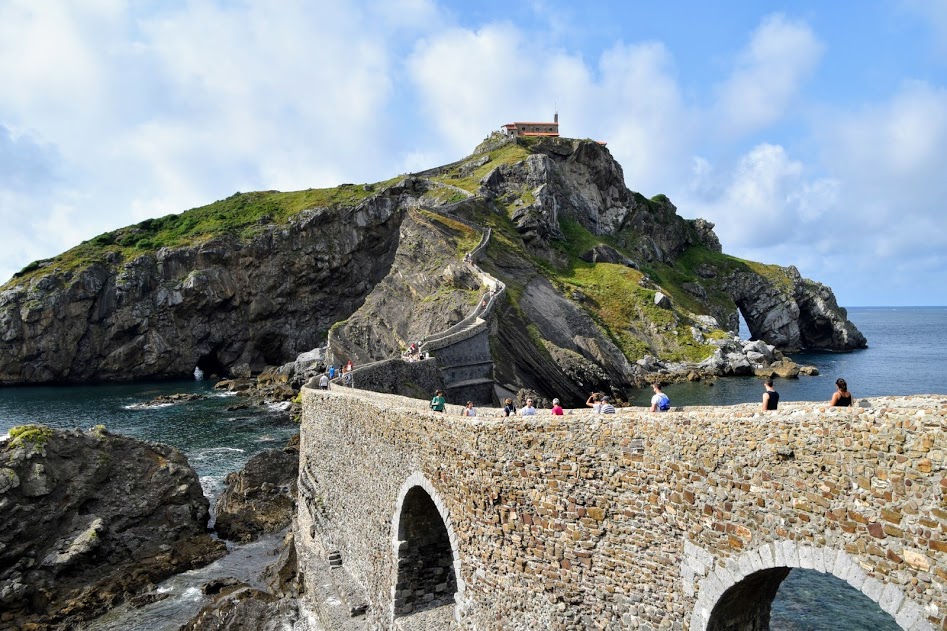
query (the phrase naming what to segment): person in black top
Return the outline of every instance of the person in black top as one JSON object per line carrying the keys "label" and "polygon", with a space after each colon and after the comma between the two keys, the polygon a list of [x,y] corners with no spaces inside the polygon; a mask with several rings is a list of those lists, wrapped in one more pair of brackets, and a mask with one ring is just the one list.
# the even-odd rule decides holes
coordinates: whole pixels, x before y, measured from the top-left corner
{"label": "person in black top", "polygon": [[853,405],[853,396],[847,389],[847,384],[845,380],[840,378],[835,381],[838,390],[833,394],[830,404],[832,406],[838,406],[849,407]]}
{"label": "person in black top", "polygon": [[776,410],[779,402],[779,393],[774,390],[772,378],[767,378],[764,382],[765,391],[762,400],[762,411],[771,410]]}
{"label": "person in black top", "polygon": [[511,398],[507,398],[504,403],[503,414],[508,417],[516,414],[516,408],[512,399]]}

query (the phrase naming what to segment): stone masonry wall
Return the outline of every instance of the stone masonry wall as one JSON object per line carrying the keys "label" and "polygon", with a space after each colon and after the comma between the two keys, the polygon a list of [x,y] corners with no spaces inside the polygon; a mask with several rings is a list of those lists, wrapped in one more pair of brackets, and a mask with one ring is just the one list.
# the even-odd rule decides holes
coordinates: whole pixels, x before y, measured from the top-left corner
{"label": "stone masonry wall", "polygon": [[445,415],[428,412],[427,402],[358,391],[304,391],[304,395],[297,544],[303,569],[331,549],[341,551],[345,568],[364,587],[372,626],[391,629],[398,540],[391,524],[398,524],[405,493],[420,484],[431,494],[449,533],[457,576],[456,615],[463,629],[704,629],[721,594],[744,579],[768,568],[800,567],[829,572],[860,589],[907,629],[944,628],[947,609],[946,396],[872,399],[853,409],[826,408],[821,404],[791,403],[763,416],[751,405],[686,410],[660,414],[629,407],[612,416],[593,416],[581,409],[561,417],[501,418],[496,410],[482,409],[476,419],[461,418],[453,405]]}

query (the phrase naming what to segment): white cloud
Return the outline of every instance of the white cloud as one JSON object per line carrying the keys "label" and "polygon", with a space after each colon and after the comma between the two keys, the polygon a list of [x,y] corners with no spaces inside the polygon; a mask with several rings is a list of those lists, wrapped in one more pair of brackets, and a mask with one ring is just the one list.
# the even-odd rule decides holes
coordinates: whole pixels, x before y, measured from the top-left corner
{"label": "white cloud", "polygon": [[669,184],[674,165],[683,168],[687,161],[685,146],[696,128],[682,101],[669,53],[659,42],[630,45],[618,43],[604,51],[594,67],[578,56],[535,44],[524,32],[508,24],[497,24],[475,31],[455,29],[420,42],[408,62],[424,111],[436,131],[443,161],[454,159],[472,149],[489,131],[516,120],[550,120],[554,107],[558,107],[562,135],[603,139],[623,166],[627,182],[634,188],[657,194]]}
{"label": "white cloud", "polygon": [[717,89],[718,101],[713,121],[720,125],[720,131],[730,134],[739,134],[756,131],[781,119],[797,97],[801,86],[812,73],[821,58],[824,48],[807,23],[789,20],[781,15],[774,15],[765,19],[753,34],[751,40],[738,57],[734,71]]}
{"label": "white cloud", "polygon": [[716,224],[716,230],[726,251],[760,251],[784,243],[802,243],[810,241],[814,223],[837,205],[838,183],[834,180],[809,176],[803,163],[790,157],[782,146],[763,143],[756,146],[740,158],[731,170],[722,174],[704,158],[695,160],[690,196],[687,202],[688,215],[694,214],[708,219]]}

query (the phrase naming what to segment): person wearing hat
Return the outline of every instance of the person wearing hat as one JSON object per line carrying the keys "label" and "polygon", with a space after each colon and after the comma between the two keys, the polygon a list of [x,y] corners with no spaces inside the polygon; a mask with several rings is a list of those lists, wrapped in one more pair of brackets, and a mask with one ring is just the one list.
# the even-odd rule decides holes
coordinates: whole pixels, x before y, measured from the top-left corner
{"label": "person wearing hat", "polygon": [[552,415],[563,415],[563,409],[560,404],[560,400],[558,398],[554,398],[552,402],[552,406],[551,411]]}
{"label": "person wearing hat", "polygon": [[601,406],[600,413],[605,414],[615,414],[616,410],[612,403],[611,397],[606,396],[602,398],[602,402]]}

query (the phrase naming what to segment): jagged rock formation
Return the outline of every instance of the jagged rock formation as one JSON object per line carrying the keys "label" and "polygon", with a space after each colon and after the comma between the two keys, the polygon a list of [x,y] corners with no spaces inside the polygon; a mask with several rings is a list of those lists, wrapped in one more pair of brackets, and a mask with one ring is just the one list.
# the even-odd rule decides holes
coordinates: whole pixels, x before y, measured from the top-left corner
{"label": "jagged rock formation", "polygon": [[113,435],[99,427],[88,433],[54,431],[39,425],[11,429],[11,438],[0,444],[0,612],[0,628],[23,628],[27,623],[77,628],[76,623],[109,608],[142,589],[173,574],[204,564],[225,554],[225,545],[207,535],[208,507],[196,474],[181,453],[171,447]]}
{"label": "jagged rock formation", "polygon": [[230,473],[225,480],[226,488],[217,500],[215,529],[222,538],[243,542],[252,541],[262,534],[277,532],[290,525],[295,508],[296,481],[298,471],[299,449],[298,434],[283,450],[267,450],[253,456],[241,471]]}
{"label": "jagged rock formation", "polygon": [[[249,375],[268,364],[281,365],[328,341],[328,353],[286,369],[286,377],[299,382],[325,361],[365,363],[390,358],[463,320],[487,291],[483,271],[508,287],[489,319],[489,342],[498,394],[526,389],[562,398],[564,403],[584,400],[590,390],[622,391],[643,384],[653,359],[661,365],[722,375],[747,359],[706,362],[737,329],[741,311],[755,337],[784,351],[812,348],[849,350],[866,344],[828,288],[800,277],[796,270],[738,260],[724,254],[710,222],[680,218],[675,207],[663,194],[648,199],[626,188],[621,167],[600,143],[560,138],[509,141],[493,137],[467,159],[360,192],[351,201],[305,205],[277,220],[265,213],[239,230],[135,255],[113,243],[132,243],[144,224],[92,241],[111,244],[81,265],[58,259],[33,266],[0,293],[0,383],[185,376],[198,364],[207,373]],[[475,266],[461,260],[489,226],[494,233]],[[175,221],[189,226],[188,212]]]}
{"label": "jagged rock formation", "polygon": [[785,268],[785,280],[782,286],[762,275],[740,271],[730,274],[724,281],[728,292],[741,311],[753,336],[765,340],[786,351],[796,351],[807,348],[841,350],[849,350],[866,347],[867,340],[847,318],[847,312],[839,307],[831,290],[822,284],[803,278],[795,267]]}

